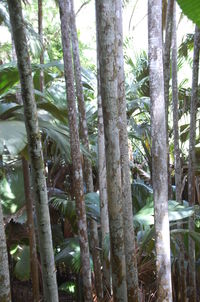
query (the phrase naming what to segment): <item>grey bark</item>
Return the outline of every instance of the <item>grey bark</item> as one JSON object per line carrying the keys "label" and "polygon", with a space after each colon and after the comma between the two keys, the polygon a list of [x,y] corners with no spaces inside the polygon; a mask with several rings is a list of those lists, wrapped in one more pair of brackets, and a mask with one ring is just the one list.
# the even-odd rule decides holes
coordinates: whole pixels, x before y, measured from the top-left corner
{"label": "grey bark", "polygon": [[8,259],[6,241],[6,239],[4,227],[3,214],[1,202],[0,200],[0,301],[3,302],[11,302],[11,298],[10,279],[9,270]]}
{"label": "grey bark", "polygon": [[29,166],[27,160],[24,158],[22,158],[22,162],[24,181],[24,188],[26,204],[27,218],[29,233],[30,258],[31,274],[32,285],[33,291],[33,302],[39,302],[40,300],[39,282],[38,267],[37,250],[35,233],[35,229],[33,213],[33,202],[31,188],[30,179]]}
{"label": "grey bark", "polygon": [[[196,116],[198,93],[198,83],[199,79],[198,75],[199,71],[199,64],[200,42],[200,29],[196,26],[195,30],[194,43],[193,67],[192,76],[192,90],[190,110],[190,123],[189,146],[189,156],[188,179],[188,200],[190,205],[193,206],[195,203],[195,160],[196,162],[195,153],[196,127]],[[189,235],[189,302],[196,302],[197,299],[196,294],[196,278],[195,255],[195,243],[193,239]],[[195,227],[194,224],[194,219],[192,216],[189,220],[189,231],[193,231]]]}
{"label": "grey bark", "polygon": [[[86,150],[90,153],[89,142],[88,131],[85,105],[81,75],[81,68],[79,52],[78,38],[77,33],[75,16],[73,0],[70,0],[71,10],[71,31],[72,49],[74,66],[74,70],[76,86],[76,95],[78,103],[79,117],[80,139],[81,139]],[[93,218],[90,222],[91,238],[91,247],[93,260],[95,279],[95,287],[98,301],[101,301],[103,297],[103,289],[101,267],[101,262],[99,248],[98,228],[97,223]],[[84,161],[83,172],[84,178],[86,185],[86,189],[87,193],[94,191],[93,183],[92,166],[90,159],[87,158],[87,156],[84,156]]]}
{"label": "grey bark", "polygon": [[99,50],[100,76],[101,92],[103,111],[105,138],[106,161],[107,177],[108,206],[109,214],[109,219],[111,250],[112,276],[112,280],[114,301],[127,301],[126,271],[125,262],[124,242],[123,221],[121,182],[121,171],[120,158],[119,137],[118,114],[118,91],[117,68],[116,18],[116,1],[112,0],[96,0],[97,10],[97,22],[98,42]]}
{"label": "grey bark", "polygon": [[52,302],[58,301],[58,294],[56,278],[56,274],[52,242],[48,202],[46,183],[44,172],[43,156],[39,129],[38,125],[37,110],[33,92],[33,84],[30,61],[27,44],[22,13],[21,1],[15,0],[8,0],[10,18],[15,46],[18,62],[18,68],[20,76],[21,87],[21,91],[24,107],[25,124],[27,133],[29,152],[31,162],[33,182],[36,204],[37,224],[38,230],[39,246],[42,266],[43,286],[45,301]]}
{"label": "grey bark", "polygon": [[169,230],[168,207],[168,187],[167,164],[166,134],[164,90],[163,67],[162,42],[162,0],[148,0],[148,13],[149,43],[149,61],[150,83],[151,111],[151,124],[152,146],[152,169],[154,197],[155,236],[156,240],[155,244],[156,250],[157,288],[158,286],[157,297],[157,301],[172,301],[171,269],[170,260],[170,241]]}
{"label": "grey bark", "polygon": [[124,67],[123,48],[123,39],[122,16],[122,0],[116,0],[116,17],[117,15],[116,29],[117,35],[116,35],[118,50],[117,57],[118,79],[118,94],[119,116],[119,126],[120,130],[119,135],[120,150],[121,162],[121,171],[122,193],[123,214],[124,224],[124,235],[125,233],[124,242],[125,246],[126,268],[126,277],[127,285],[128,301],[131,302],[132,301],[137,302],[139,298],[138,296],[139,292],[137,265],[135,239],[133,221],[132,196],[130,178],[129,155],[128,144],[127,121],[126,108],[125,85]]}
{"label": "grey bark", "polygon": [[[174,143],[174,158],[175,174],[176,196],[176,201],[182,204],[182,171],[180,154],[179,141],[179,123],[178,125],[179,117],[178,91],[178,82],[177,59],[177,43],[176,20],[176,2],[174,2],[173,17],[172,43],[172,90],[173,112],[173,121]],[[185,252],[183,238],[180,234],[178,237],[180,250],[179,261],[179,265],[180,269],[179,270],[180,274],[179,281],[180,286],[179,289],[180,298],[182,302],[186,302],[187,296],[186,278],[186,274],[184,262],[185,258]],[[183,226],[180,222],[177,225],[179,229]]]}
{"label": "grey bark", "polygon": [[167,159],[168,179],[168,194],[170,199],[172,196],[171,171],[170,170],[169,163],[170,165],[169,158],[169,147],[168,126],[168,120],[169,100],[169,90],[170,84],[169,86],[170,78],[170,58],[171,50],[172,32],[173,16],[173,12],[174,0],[168,0],[167,7],[166,21],[165,40],[163,52],[163,56],[164,84],[165,104],[166,124],[166,134],[167,152],[168,156]]}
{"label": "grey bark", "polygon": [[[96,43],[97,51],[97,94],[98,116],[98,172],[99,188],[100,204],[101,234],[102,232],[101,244],[103,253],[102,257],[103,261],[103,282],[105,285],[104,295],[107,295],[107,291],[111,294],[111,272],[110,255],[110,251],[107,258],[104,252],[107,247],[107,243],[108,241],[110,246],[109,224],[108,211],[108,200],[107,191],[106,168],[105,145],[104,125],[103,118],[102,102],[101,95],[100,75],[99,58],[99,51],[98,36],[98,32],[97,25],[99,21],[96,21],[96,35],[97,39]],[[96,20],[98,16],[97,11],[98,7],[97,3],[95,0]]]}
{"label": "grey bark", "polygon": [[[97,50],[97,94],[98,116],[98,176],[99,186],[100,208],[101,230],[101,239],[102,253],[103,271],[103,282],[105,286],[104,291],[104,297],[107,293],[111,293],[111,274],[110,255],[110,251],[107,257],[104,252],[107,247],[107,243],[108,241],[110,246],[109,224],[108,213],[108,200],[107,191],[106,168],[105,145],[104,126],[101,94],[99,58],[98,32],[98,30],[96,27],[96,34],[97,40],[96,44]],[[95,2],[96,16],[96,20],[98,16],[97,9],[97,2]],[[99,24],[97,20],[96,25]]]}
{"label": "grey bark", "polygon": [[61,28],[63,51],[64,65],[64,69],[66,85],[68,108],[68,114],[70,133],[70,138],[71,154],[74,176],[74,182],[76,207],[76,211],[78,223],[79,243],[80,243],[81,259],[82,269],[81,269],[83,281],[84,293],[84,302],[92,302],[92,296],[91,273],[90,265],[89,252],[87,229],[87,225],[85,207],[84,199],[83,180],[80,147],[78,128],[76,117],[77,115],[76,110],[76,106],[74,86],[74,80],[72,58],[71,50],[70,33],[70,4],[69,0],[59,0],[60,15],[61,23]]}
{"label": "grey bark", "polygon": [[176,195],[176,200],[181,203],[182,199],[181,192],[182,194],[182,172],[180,155],[179,140],[179,124],[178,126],[179,117],[178,90],[177,68],[177,47],[176,26],[176,2],[174,2],[173,20],[173,24],[172,45],[172,90],[173,112],[173,123],[174,145],[174,155],[175,173]]}

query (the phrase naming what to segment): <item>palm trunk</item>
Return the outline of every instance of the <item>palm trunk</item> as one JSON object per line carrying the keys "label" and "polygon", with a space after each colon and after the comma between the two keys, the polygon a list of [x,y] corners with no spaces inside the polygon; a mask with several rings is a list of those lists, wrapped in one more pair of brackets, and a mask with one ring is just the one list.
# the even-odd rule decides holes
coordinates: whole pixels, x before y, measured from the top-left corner
{"label": "palm trunk", "polygon": [[[38,32],[40,40],[41,48],[40,60],[40,64],[44,64],[44,53],[43,36],[43,2],[42,0],[38,0]],[[43,69],[41,69],[40,74],[40,91],[43,92],[44,88],[44,74]]]}
{"label": "palm trunk", "polygon": [[66,86],[68,106],[68,115],[70,131],[70,135],[71,155],[74,174],[75,199],[76,201],[76,209],[78,224],[79,239],[81,255],[82,271],[84,294],[85,302],[91,302],[92,300],[91,272],[90,266],[89,251],[87,229],[87,225],[85,208],[83,182],[82,169],[80,147],[79,137],[76,116],[76,106],[74,86],[74,80],[72,59],[70,37],[70,4],[69,0],[59,0],[60,15],[61,21],[61,28],[63,49],[64,67]]}
{"label": "palm trunk", "polygon": [[121,165],[122,196],[123,211],[124,227],[124,234],[126,234],[124,238],[125,247],[126,267],[126,275],[128,298],[129,302],[133,301],[136,302],[138,301],[139,288],[138,282],[137,263],[135,242],[135,238],[133,224],[133,219],[132,198],[130,178],[130,173],[128,147],[127,119],[126,112],[125,82],[124,69],[123,46],[123,40],[122,17],[122,4],[121,0],[116,0],[117,29],[117,33],[118,55],[117,59],[118,77],[118,91],[119,113],[119,122],[120,126],[119,139],[120,143]]}
{"label": "palm trunk", "polygon": [[111,253],[112,269],[112,280],[114,301],[127,301],[126,273],[124,245],[123,218],[122,206],[121,177],[120,152],[119,141],[118,114],[118,91],[117,87],[118,83],[116,66],[117,62],[116,26],[116,1],[112,0],[96,0],[97,23],[98,41],[99,50],[100,76],[101,92],[103,109],[103,113],[105,137],[106,162],[107,176],[108,205],[110,230]]}
{"label": "palm trunk", "polygon": [[[190,205],[193,206],[195,203],[195,150],[196,128],[196,115],[198,95],[198,82],[199,64],[200,42],[200,29],[196,26],[195,30],[194,43],[193,67],[192,78],[192,91],[190,111],[190,123],[189,154],[189,158],[188,181],[188,200]],[[196,302],[196,276],[195,255],[195,243],[193,239],[189,235],[189,302]],[[194,219],[192,216],[189,220],[189,230],[193,232],[195,227],[194,224]]]}
{"label": "palm trunk", "polygon": [[8,259],[6,241],[6,239],[4,227],[3,214],[1,202],[0,200],[0,301],[5,302],[11,302],[11,298],[10,279],[9,270]]}
{"label": "palm trunk", "polygon": [[168,156],[167,159],[168,179],[168,194],[169,198],[172,198],[172,192],[171,173],[170,169],[169,152],[169,148],[168,127],[168,120],[169,100],[169,86],[170,78],[170,55],[172,36],[172,32],[173,14],[174,0],[168,0],[167,7],[166,21],[165,40],[163,53],[164,83],[165,106],[166,122],[166,139]]}
{"label": "palm trunk", "polygon": [[27,217],[29,232],[30,257],[31,267],[31,275],[33,291],[33,302],[40,302],[39,283],[38,267],[37,252],[35,233],[35,230],[33,212],[33,203],[31,191],[30,178],[29,171],[29,167],[28,163],[25,158],[22,158],[22,162],[24,179],[24,188],[26,203]]}
{"label": "palm trunk", "polygon": [[[104,252],[106,249],[106,241],[110,243],[109,225],[108,212],[108,199],[107,192],[106,169],[105,146],[104,126],[103,117],[102,103],[101,94],[100,75],[99,56],[98,34],[97,25],[99,21],[96,21],[96,37],[97,43],[96,41],[97,55],[97,94],[98,116],[98,173],[99,187],[100,205],[101,227],[102,238],[101,239],[101,244],[103,253],[102,257],[103,261],[103,278],[105,286],[104,297],[109,293],[111,293],[111,278],[110,271],[111,273],[110,260],[110,254],[106,257]],[[97,9],[97,3],[95,0],[96,20],[98,16]]]}
{"label": "palm trunk", "polygon": [[[176,2],[174,2],[173,19],[172,43],[172,88],[173,110],[173,119],[174,141],[174,155],[175,163],[174,161],[175,169],[175,173],[176,195],[176,201],[182,204],[182,173],[180,153],[179,142],[179,127],[178,123],[179,119],[178,91],[177,57],[177,44],[176,21]],[[186,276],[185,265],[184,267],[185,257],[185,252],[183,238],[181,235],[178,235],[180,249],[179,262],[179,282],[180,286],[179,288],[180,302],[186,302],[187,298]],[[180,228],[183,226],[180,222],[176,225]]]}
{"label": "palm trunk", "polygon": [[110,239],[109,229],[108,208],[107,184],[106,177],[106,169],[105,146],[104,127],[103,118],[102,103],[100,91],[100,86],[99,63],[97,63],[97,68],[98,94],[97,98],[98,106],[98,172],[99,186],[100,206],[101,230],[102,236],[101,243],[103,254],[102,256],[103,260],[103,278],[105,286],[104,294],[105,296],[107,291],[111,294],[111,279],[110,270],[111,272],[110,263],[110,258],[108,254],[107,258],[104,253],[107,247],[106,240],[108,243],[108,239]]}
{"label": "palm trunk", "polygon": [[58,302],[58,294],[56,278],[56,274],[52,242],[47,192],[46,183],[44,172],[43,154],[42,151],[40,134],[38,125],[37,110],[33,92],[33,82],[31,72],[31,67],[23,21],[22,12],[21,1],[15,0],[8,0],[10,18],[12,27],[13,35],[18,62],[18,66],[20,77],[22,97],[24,106],[24,112],[30,157],[32,169],[33,182],[36,204],[37,223],[38,231],[39,244],[42,266],[43,286],[45,301],[52,302]]}
{"label": "palm trunk", "polygon": [[[82,141],[84,146],[88,152],[90,152],[89,145],[88,131],[86,115],[85,105],[81,75],[81,67],[79,55],[79,49],[77,32],[76,25],[75,17],[73,0],[70,0],[71,8],[71,30],[72,50],[73,54],[74,70],[76,86],[76,94],[78,102],[79,115],[80,137]],[[91,232],[91,246],[94,268],[96,293],[99,301],[103,298],[103,289],[101,269],[101,264],[100,253],[98,249],[99,247],[98,229],[97,222],[92,218],[90,222]],[[84,155],[84,162],[83,173],[86,185],[87,192],[94,192],[93,182],[92,169],[91,161]]]}
{"label": "palm trunk", "polygon": [[154,206],[156,250],[157,287],[158,285],[157,301],[172,301],[171,271],[170,258],[170,241],[169,230],[168,207],[168,187],[167,164],[166,134],[164,89],[163,68],[162,43],[162,0],[149,0],[148,4],[149,30],[149,61],[150,83],[151,111],[151,124],[152,146],[152,161],[153,179],[154,201]]}

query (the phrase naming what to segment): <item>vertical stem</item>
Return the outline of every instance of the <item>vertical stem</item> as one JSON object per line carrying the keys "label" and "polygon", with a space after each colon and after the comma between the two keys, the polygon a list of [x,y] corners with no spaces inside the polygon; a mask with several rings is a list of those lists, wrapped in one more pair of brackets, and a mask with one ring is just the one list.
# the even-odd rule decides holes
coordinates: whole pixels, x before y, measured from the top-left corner
{"label": "vertical stem", "polygon": [[116,14],[117,18],[116,27],[116,35],[118,50],[117,57],[118,79],[118,95],[119,117],[119,129],[120,127],[119,136],[120,149],[121,163],[121,170],[122,192],[123,215],[124,223],[124,234],[126,234],[124,238],[125,249],[126,265],[126,276],[128,297],[128,301],[131,302],[132,301],[137,302],[139,298],[138,296],[139,290],[138,280],[137,263],[134,231],[133,224],[132,194],[131,191],[130,175],[128,143],[127,123],[126,108],[125,85],[124,67],[123,48],[123,40],[122,17],[122,0],[116,0]]}
{"label": "vertical stem", "polygon": [[61,24],[61,28],[63,51],[64,66],[64,70],[66,85],[68,108],[68,114],[70,133],[70,138],[71,154],[74,176],[74,180],[76,207],[76,211],[78,222],[78,228],[80,248],[81,255],[82,273],[84,292],[84,296],[85,302],[92,302],[92,294],[91,275],[88,240],[86,215],[84,199],[83,180],[81,158],[79,136],[77,122],[76,103],[75,98],[73,69],[71,49],[70,32],[70,15],[71,9],[69,0],[59,0],[59,4]]}
{"label": "vertical stem", "polygon": [[[193,206],[195,203],[195,164],[196,160],[195,155],[196,126],[196,114],[198,95],[198,82],[199,64],[200,42],[200,29],[196,26],[195,30],[194,41],[193,69],[192,74],[192,92],[190,110],[190,124],[189,147],[189,156],[188,179],[188,200],[190,205]],[[189,235],[189,302],[196,302],[196,270],[195,261],[196,263],[195,256],[195,243],[193,239]],[[189,230],[193,232],[195,227],[194,222],[194,216],[189,219]]]}
{"label": "vertical stem", "polygon": [[169,229],[168,206],[168,188],[167,165],[166,133],[164,88],[163,67],[163,57],[162,53],[163,49],[162,44],[162,0],[148,0],[148,8],[149,47],[149,60],[150,82],[151,112],[151,124],[152,146],[152,163],[153,179],[154,201],[155,232],[156,240],[156,258],[157,280],[157,284],[158,288],[157,297],[158,302],[164,301],[171,302],[172,300],[171,272],[170,255],[170,240]]}
{"label": "vertical stem", "polygon": [[[71,32],[72,48],[74,68],[75,79],[76,85],[76,94],[78,103],[79,115],[80,137],[82,141],[84,146],[88,152],[90,152],[87,122],[86,115],[85,103],[84,99],[83,88],[81,77],[81,66],[80,61],[78,40],[75,17],[73,0],[70,0],[71,10]],[[92,218],[90,222],[91,232],[91,245],[94,268],[95,280],[95,286],[97,295],[99,302],[103,297],[103,289],[101,269],[101,264],[100,253],[98,249],[99,245],[97,222]],[[84,162],[83,171],[86,187],[87,192],[93,192],[94,190],[93,184],[92,167],[91,161],[84,155]]]}
{"label": "vertical stem", "polygon": [[33,302],[40,302],[39,283],[38,267],[37,252],[35,230],[33,212],[33,202],[31,188],[30,182],[29,167],[27,160],[24,158],[22,158],[23,173],[24,179],[24,188],[26,204],[27,216],[29,232],[30,257],[31,267],[31,275],[33,291]]}
{"label": "vertical stem", "polygon": [[39,248],[41,257],[44,295],[44,300],[50,302],[58,302],[58,293],[53,248],[50,221],[46,181],[44,171],[44,165],[42,148],[37,115],[37,109],[34,97],[32,73],[26,37],[22,12],[21,1],[17,0],[8,0],[9,12],[16,52],[18,63],[18,68],[20,76],[21,87],[21,91],[24,107],[24,113],[28,142],[29,152],[32,169],[33,182],[36,204],[37,224],[38,230]]}
{"label": "vertical stem", "polygon": [[165,40],[163,52],[163,61],[164,81],[164,86],[165,104],[166,124],[166,136],[167,152],[168,156],[167,159],[168,179],[168,198],[172,198],[172,192],[171,175],[169,157],[169,147],[168,126],[168,120],[169,100],[169,92],[170,72],[170,55],[171,49],[172,33],[173,13],[174,0],[168,0],[167,6],[166,25],[165,36]]}
{"label": "vertical stem", "polygon": [[120,151],[119,142],[118,109],[118,90],[117,67],[116,21],[116,1],[112,0],[97,0],[96,2],[98,42],[99,50],[100,75],[101,93],[102,100],[105,138],[106,163],[107,175],[108,206],[109,214],[110,237],[111,247],[112,277],[113,291],[114,301],[118,302],[119,301],[123,302],[127,301],[126,270],[125,262],[124,241],[123,219],[122,202],[121,179]]}
{"label": "vertical stem", "polygon": [[8,258],[6,242],[6,239],[4,227],[3,214],[1,202],[1,199],[0,201],[0,301],[5,302],[11,302],[11,297],[10,278],[9,271]]}
{"label": "vertical stem", "polygon": [[110,244],[109,224],[108,213],[108,198],[107,193],[106,168],[105,145],[104,125],[103,118],[102,102],[101,95],[100,75],[99,56],[98,30],[97,26],[100,22],[96,19],[99,17],[97,10],[98,8],[97,1],[95,1],[96,21],[96,37],[97,59],[97,94],[98,116],[98,176],[99,184],[100,206],[101,225],[102,241],[101,243],[103,252],[103,276],[104,282],[106,289],[104,292],[104,297],[107,293],[107,291],[111,294],[111,277],[110,273],[111,269],[110,264],[110,254],[106,258],[104,252],[106,249],[106,240],[109,239],[109,246]]}
{"label": "vertical stem", "polygon": [[[177,60],[177,44],[176,21],[176,2],[174,2],[173,17],[172,43],[172,89],[173,111],[173,119],[174,141],[174,155],[175,163],[174,161],[175,169],[175,173],[176,195],[176,201],[182,204],[182,173],[180,153],[179,142],[179,127],[178,123],[179,119],[178,91],[178,83]],[[184,264],[185,260],[185,252],[183,238],[181,235],[178,235],[179,247],[180,247],[179,264],[179,282],[180,286],[179,290],[180,296],[182,302],[186,302],[187,296],[186,277],[186,273]],[[180,229],[183,224],[179,223],[177,225]]]}
{"label": "vertical stem", "polygon": [[[40,39],[41,49],[40,60],[40,64],[44,64],[44,53],[43,36],[43,0],[38,0],[38,32]],[[43,68],[41,68],[40,73],[40,91],[43,92],[44,88],[44,73]]]}

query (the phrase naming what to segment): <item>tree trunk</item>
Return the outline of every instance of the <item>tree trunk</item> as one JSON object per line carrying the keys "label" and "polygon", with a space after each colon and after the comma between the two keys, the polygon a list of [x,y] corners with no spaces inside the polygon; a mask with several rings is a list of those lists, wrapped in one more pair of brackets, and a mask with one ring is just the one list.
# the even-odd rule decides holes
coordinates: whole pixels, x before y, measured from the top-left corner
{"label": "tree trunk", "polygon": [[137,263],[134,231],[133,224],[132,194],[131,190],[130,175],[128,143],[127,123],[126,108],[125,85],[124,67],[123,48],[123,40],[122,17],[122,0],[116,0],[117,32],[117,40],[118,52],[117,57],[118,79],[118,93],[119,115],[119,123],[120,127],[119,138],[120,147],[121,163],[121,170],[122,192],[123,215],[124,223],[124,234],[126,234],[124,238],[125,249],[126,265],[126,277],[127,285],[128,301],[131,302],[131,301],[138,302],[139,287],[138,282]]}
{"label": "tree trunk", "polygon": [[[200,42],[200,29],[196,26],[195,30],[194,43],[193,67],[192,78],[192,93],[191,97],[190,116],[190,124],[189,147],[189,157],[188,180],[188,200],[191,207],[195,204],[195,160],[196,162],[195,153],[196,127],[196,115],[198,95],[198,82],[199,64]],[[195,243],[193,239],[189,235],[189,302],[196,302],[197,297],[196,296],[196,277],[195,254]],[[195,227],[194,224],[194,216],[189,219],[189,230],[193,232]]]}
{"label": "tree trunk", "polygon": [[[38,32],[40,40],[41,48],[40,60],[40,64],[44,64],[44,53],[43,36],[43,2],[42,0],[38,0]],[[43,92],[44,88],[44,73],[43,68],[41,68],[40,73],[40,91]]]}
{"label": "tree trunk", "polygon": [[2,209],[1,200],[0,202],[0,301],[3,302],[11,302],[11,296],[10,281],[9,270],[8,259],[6,242],[6,238],[4,228],[3,212]]}
{"label": "tree trunk", "polygon": [[32,169],[33,182],[36,204],[37,224],[41,259],[42,265],[43,285],[45,301],[52,302],[58,301],[58,294],[56,278],[56,274],[52,242],[48,202],[46,183],[44,172],[43,155],[42,151],[40,134],[38,125],[37,110],[33,92],[33,82],[31,72],[31,67],[23,21],[21,3],[21,1],[15,0],[8,0],[10,18],[12,27],[13,35],[18,62],[18,66],[20,77],[22,97],[24,106],[24,112],[28,143]]}
{"label": "tree trunk", "polygon": [[170,259],[170,241],[169,230],[168,207],[168,187],[167,164],[166,134],[164,88],[163,71],[162,40],[162,0],[149,0],[148,5],[148,10],[149,44],[149,61],[150,83],[151,111],[151,124],[152,146],[152,159],[154,202],[154,206],[156,250],[157,287],[158,285],[157,297],[157,301],[161,301],[172,302],[171,270]]}
{"label": "tree trunk", "polygon": [[24,158],[22,158],[23,173],[24,179],[24,188],[26,204],[27,217],[29,232],[30,257],[31,271],[31,276],[33,292],[33,302],[40,302],[39,283],[38,267],[37,252],[35,233],[35,230],[33,212],[33,202],[31,190],[30,179],[29,170],[29,166],[27,160]]}
{"label": "tree trunk", "polygon": [[102,99],[105,137],[106,162],[107,174],[108,207],[109,211],[110,236],[111,248],[112,274],[113,291],[114,301],[127,301],[126,273],[124,245],[123,218],[122,203],[121,180],[120,152],[119,143],[118,109],[118,96],[117,61],[116,27],[116,1],[112,0],[96,0],[97,10],[97,25],[99,52],[100,74],[101,93]]}
{"label": "tree trunk", "polygon": [[169,148],[168,127],[168,120],[169,100],[169,86],[170,78],[170,55],[171,49],[172,33],[173,13],[174,0],[168,0],[167,7],[166,21],[165,40],[163,53],[164,83],[165,106],[166,122],[166,134],[167,152],[168,156],[167,159],[168,179],[168,197],[172,199],[172,192],[171,173],[170,169],[169,152]]}
{"label": "tree trunk", "polygon": [[[176,2],[174,2],[173,17],[172,43],[172,89],[173,111],[173,121],[174,143],[174,158],[175,174],[176,196],[176,201],[182,204],[182,171],[180,154],[179,141],[179,127],[178,123],[179,119],[178,91],[178,87],[177,56],[177,44],[176,21]],[[180,286],[179,290],[180,296],[180,302],[186,302],[187,296],[186,277],[185,264],[184,266],[185,260],[185,251],[183,239],[182,235],[178,235],[179,247],[180,247],[179,264],[179,282]],[[182,224],[180,222],[176,224],[178,228],[182,228]]]}
{"label": "tree trunk", "polygon": [[[108,198],[107,193],[106,168],[105,145],[104,127],[103,116],[102,104],[101,93],[100,77],[99,54],[98,33],[97,24],[100,22],[96,21],[96,33],[97,63],[97,94],[98,116],[98,172],[99,190],[100,202],[101,234],[102,232],[101,244],[103,253],[102,257],[103,261],[103,280],[105,285],[104,298],[107,294],[107,290],[111,294],[111,278],[110,271],[111,273],[110,260],[110,256],[106,256],[104,252],[106,250],[108,239],[110,244],[109,224],[108,213]],[[95,1],[96,16],[96,20],[97,20],[98,16],[97,9],[97,1]]]}
{"label": "tree trunk", "polygon": [[[86,150],[90,153],[89,143],[87,122],[85,105],[81,75],[81,67],[79,53],[79,49],[77,32],[76,25],[73,0],[70,0],[71,8],[71,30],[72,50],[73,54],[74,70],[76,86],[76,93],[78,104],[79,113],[79,117],[80,137]],[[98,249],[99,247],[98,229],[97,222],[92,218],[90,222],[91,234],[91,247],[93,260],[95,279],[95,283],[96,293],[99,301],[101,301],[103,297],[103,289],[101,269],[101,264],[100,253]],[[92,166],[91,161],[84,155],[84,163],[83,172],[84,178],[86,185],[86,189],[87,193],[94,191],[93,183]]]}
{"label": "tree trunk", "polygon": [[89,251],[87,229],[87,225],[85,208],[84,197],[83,180],[81,158],[79,137],[76,116],[76,107],[74,85],[74,80],[72,59],[70,37],[70,4],[69,0],[59,0],[59,4],[60,12],[61,23],[62,43],[63,47],[64,69],[66,85],[67,96],[68,106],[68,115],[70,131],[70,137],[71,155],[74,174],[74,185],[75,191],[76,209],[78,224],[79,239],[81,255],[82,271],[84,294],[85,302],[91,302],[92,300],[91,272],[90,266]]}

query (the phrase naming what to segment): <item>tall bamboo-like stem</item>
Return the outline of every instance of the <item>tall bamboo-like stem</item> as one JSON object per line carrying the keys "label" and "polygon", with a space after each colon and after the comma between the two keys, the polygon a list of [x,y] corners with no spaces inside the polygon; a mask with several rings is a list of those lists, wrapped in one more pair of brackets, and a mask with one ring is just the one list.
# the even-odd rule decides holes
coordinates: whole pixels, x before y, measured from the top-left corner
{"label": "tall bamboo-like stem", "polygon": [[124,223],[124,234],[126,234],[124,238],[125,249],[126,265],[126,276],[128,297],[128,301],[131,302],[132,301],[137,302],[138,300],[139,287],[138,283],[137,260],[136,255],[135,238],[133,224],[132,194],[131,192],[130,173],[128,147],[127,119],[126,112],[125,82],[124,68],[123,47],[123,40],[122,17],[122,0],[116,0],[116,13],[117,17],[116,30],[116,35],[118,50],[117,57],[118,79],[118,95],[119,117],[120,132],[119,133],[120,152],[121,160],[121,170],[122,192],[123,215]]}
{"label": "tall bamboo-like stem", "polygon": [[10,278],[9,271],[8,258],[6,242],[6,239],[4,227],[3,213],[2,209],[1,200],[0,201],[0,301],[5,302],[11,302],[11,297]]}
{"label": "tall bamboo-like stem", "polygon": [[[98,32],[97,27],[96,28],[96,35],[97,39],[96,43],[97,53],[97,94],[98,116],[98,172],[99,188],[100,204],[101,226],[102,239],[101,242],[103,254],[102,256],[103,262],[103,279],[105,286],[104,295],[107,291],[111,292],[111,278],[110,271],[111,273],[110,264],[110,256],[106,257],[104,252],[106,249],[106,240],[108,243],[108,238],[110,238],[109,230],[108,207],[107,185],[106,174],[106,168],[105,145],[104,127],[103,116],[102,104],[101,93],[100,76],[99,55]],[[95,1],[96,19],[98,18],[97,7],[97,1]],[[96,21],[96,24],[97,25],[99,21]]]}
{"label": "tall bamboo-like stem", "polygon": [[[41,48],[40,60],[40,64],[44,64],[44,53],[43,36],[43,0],[38,0],[38,32],[40,40]],[[43,92],[44,88],[44,74],[43,69],[41,69],[40,74],[40,91]]]}
{"label": "tall bamboo-like stem", "polygon": [[127,300],[126,271],[124,245],[123,216],[122,203],[121,178],[120,152],[119,139],[118,112],[118,79],[117,58],[116,27],[116,0],[96,0],[97,24],[99,54],[101,92],[103,112],[105,139],[106,160],[107,178],[108,203],[111,251],[112,273],[113,294],[115,302]]}
{"label": "tall bamboo-like stem", "polygon": [[149,61],[150,83],[151,111],[151,124],[152,146],[152,161],[154,200],[155,233],[156,257],[157,281],[158,290],[157,295],[157,302],[165,301],[172,302],[172,296],[171,274],[170,253],[170,240],[169,229],[168,206],[168,187],[167,164],[166,134],[164,89],[162,43],[162,0],[148,0],[148,10],[149,50]]}
{"label": "tall bamboo-like stem", "polygon": [[[189,156],[188,179],[188,200],[190,205],[193,206],[195,203],[195,160],[196,162],[195,153],[196,127],[196,116],[198,93],[198,86],[199,76],[198,78],[199,70],[199,65],[200,43],[200,29],[196,26],[195,30],[194,41],[193,69],[192,74],[192,90],[190,110],[190,124],[189,147]],[[196,296],[196,277],[195,254],[195,243],[193,239],[189,235],[189,302],[196,302],[197,297]],[[189,230],[192,231],[194,230],[194,219],[192,216],[189,220]]]}
{"label": "tall bamboo-like stem", "polygon": [[163,47],[163,61],[164,81],[164,86],[165,104],[166,124],[166,134],[167,152],[168,156],[167,159],[168,179],[168,198],[172,198],[172,192],[171,175],[169,157],[169,148],[168,125],[168,121],[169,101],[169,96],[170,68],[170,56],[171,50],[172,32],[173,14],[174,0],[168,0],[167,7],[166,21],[165,40]]}
{"label": "tall bamboo-like stem", "polygon": [[[179,115],[178,92],[178,83],[177,60],[177,44],[176,21],[176,2],[174,2],[173,17],[172,43],[172,89],[173,111],[173,121],[174,143],[174,155],[175,163],[174,161],[175,171],[176,197],[176,202],[182,203],[182,171],[180,154],[179,141],[179,127],[178,123],[179,119]],[[179,293],[181,301],[186,302],[187,298],[186,276],[185,265],[184,266],[185,260],[185,252],[183,239],[181,235],[178,235],[179,241],[180,250],[179,261],[180,273],[179,282],[180,286],[179,289]],[[178,223],[177,226],[181,228],[181,223]]]}
{"label": "tall bamboo-like stem", "polygon": [[33,202],[31,188],[30,182],[29,167],[27,160],[24,158],[22,158],[23,173],[24,179],[24,187],[25,197],[26,203],[27,217],[29,232],[29,238],[30,254],[31,270],[31,274],[33,293],[33,302],[40,302],[39,283],[38,267],[37,252],[35,230],[33,214]]}
{"label": "tall bamboo-like stem", "polygon": [[40,134],[38,125],[37,110],[33,90],[33,84],[30,60],[29,55],[22,13],[21,1],[15,0],[8,0],[9,12],[18,63],[18,68],[20,76],[21,87],[21,91],[24,107],[25,124],[27,133],[29,152],[31,162],[33,182],[36,204],[37,223],[38,231],[39,245],[42,267],[44,300],[50,302],[58,302],[58,292],[56,278],[56,272],[55,267],[51,232],[50,221],[46,183],[44,171],[43,155],[42,150]]}
{"label": "tall bamboo-like stem", "polygon": [[[74,70],[76,86],[76,94],[78,103],[79,115],[80,138],[82,141],[84,146],[88,152],[90,151],[89,144],[88,129],[87,124],[85,104],[83,91],[83,87],[81,77],[81,67],[79,53],[78,37],[77,34],[76,23],[74,9],[74,5],[73,0],[70,0],[71,8],[71,31],[72,49],[74,66]],[[93,260],[95,279],[95,283],[96,293],[99,301],[101,301],[103,297],[103,289],[101,269],[101,264],[100,253],[98,249],[99,245],[98,231],[97,222],[92,218],[90,222],[91,234],[91,247]],[[92,167],[91,161],[84,155],[84,160],[83,173],[87,192],[93,192],[94,190],[93,184]]]}
{"label": "tall bamboo-like stem", "polygon": [[91,272],[90,266],[89,251],[87,229],[87,225],[85,208],[84,197],[83,180],[81,158],[79,137],[77,121],[76,103],[74,87],[74,80],[72,58],[71,50],[70,31],[70,15],[71,9],[69,0],[59,0],[60,15],[61,23],[61,29],[63,50],[64,68],[67,95],[68,109],[68,114],[70,133],[70,138],[71,154],[74,176],[74,182],[76,206],[76,211],[78,223],[78,228],[80,248],[81,255],[82,273],[84,292],[84,302],[91,302],[92,300]]}

